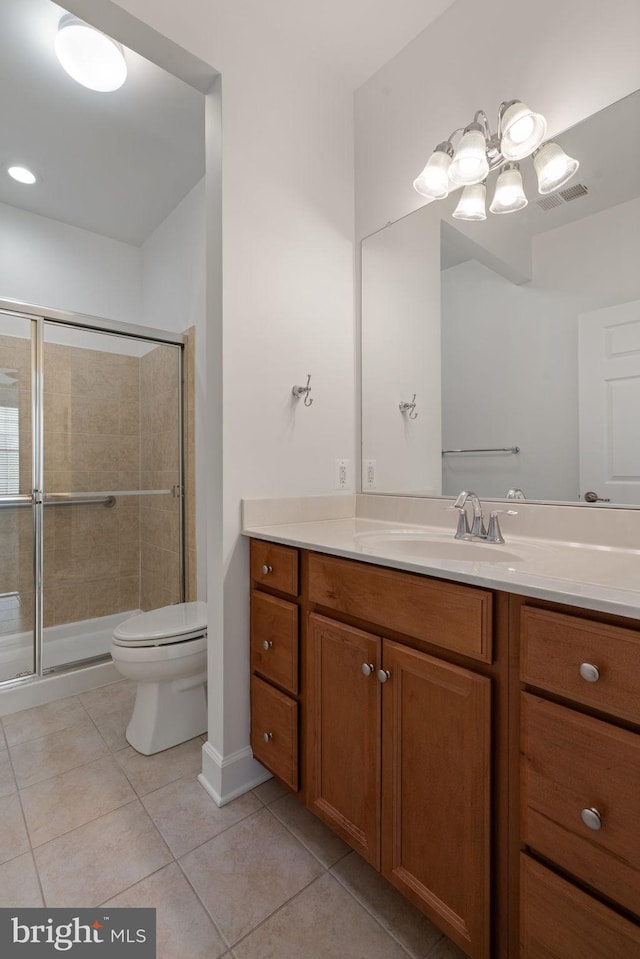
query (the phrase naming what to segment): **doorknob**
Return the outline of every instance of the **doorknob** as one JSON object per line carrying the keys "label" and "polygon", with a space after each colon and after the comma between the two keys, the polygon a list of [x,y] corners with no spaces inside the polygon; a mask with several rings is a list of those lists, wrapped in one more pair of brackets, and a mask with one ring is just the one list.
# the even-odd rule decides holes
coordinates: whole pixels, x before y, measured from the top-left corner
{"label": "doorknob", "polygon": [[600,502],[610,502],[610,498],[604,498],[599,496],[595,491],[589,491],[584,494],[584,500],[589,503]]}

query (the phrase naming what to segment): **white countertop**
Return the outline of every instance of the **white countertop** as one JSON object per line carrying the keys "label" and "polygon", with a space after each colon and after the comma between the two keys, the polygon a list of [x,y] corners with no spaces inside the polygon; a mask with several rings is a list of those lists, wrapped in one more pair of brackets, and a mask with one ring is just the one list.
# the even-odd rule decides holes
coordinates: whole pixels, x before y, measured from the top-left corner
{"label": "white countertop", "polygon": [[454,540],[454,527],[417,525],[357,517],[343,518],[245,527],[242,533],[255,538],[459,582],[492,588],[614,614],[640,619],[640,550],[627,548],[515,536],[505,533],[505,544],[499,545]]}

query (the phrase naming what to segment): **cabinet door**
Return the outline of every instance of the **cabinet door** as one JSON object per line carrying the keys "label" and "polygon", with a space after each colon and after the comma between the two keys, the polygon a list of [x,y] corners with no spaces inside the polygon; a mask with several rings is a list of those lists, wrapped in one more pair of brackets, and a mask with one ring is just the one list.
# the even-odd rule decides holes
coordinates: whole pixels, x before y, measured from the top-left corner
{"label": "cabinet door", "polygon": [[[370,863],[378,869],[380,864],[380,684],[376,676],[380,663],[381,640],[375,636],[315,614],[310,614],[308,636],[308,726],[310,759],[308,801],[309,807]],[[370,675],[365,675],[362,670],[363,663],[371,667]]]}
{"label": "cabinet door", "polygon": [[383,641],[383,664],[390,676],[383,688],[383,825],[382,874],[419,907],[465,952],[476,959],[489,957],[490,775],[491,680],[389,641]]}

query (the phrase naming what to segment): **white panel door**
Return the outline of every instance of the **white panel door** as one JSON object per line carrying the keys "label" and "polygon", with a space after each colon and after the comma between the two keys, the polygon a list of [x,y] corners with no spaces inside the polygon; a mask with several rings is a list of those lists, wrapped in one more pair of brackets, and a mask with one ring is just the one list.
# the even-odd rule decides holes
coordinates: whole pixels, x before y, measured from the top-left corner
{"label": "white panel door", "polygon": [[640,504],[640,300],[579,315],[579,378],[580,494],[582,499],[586,491],[594,491],[602,498],[618,503]]}

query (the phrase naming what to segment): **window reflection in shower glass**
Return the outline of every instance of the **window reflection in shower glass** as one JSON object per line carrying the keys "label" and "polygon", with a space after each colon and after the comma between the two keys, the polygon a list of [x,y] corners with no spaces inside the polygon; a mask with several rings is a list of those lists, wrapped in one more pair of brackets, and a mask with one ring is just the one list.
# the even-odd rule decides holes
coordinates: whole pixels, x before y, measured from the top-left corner
{"label": "window reflection in shower glass", "polygon": [[[34,672],[34,529],[33,508],[29,498],[32,488],[32,433],[31,320],[0,311],[0,682]],[[22,495],[25,501],[15,500]]]}
{"label": "window reflection in shower glass", "polygon": [[114,626],[135,612],[181,600],[182,555],[179,498],[163,492],[180,483],[180,347],[154,343],[133,338],[45,323],[44,352],[44,616],[43,669],[54,667],[108,653]]}

